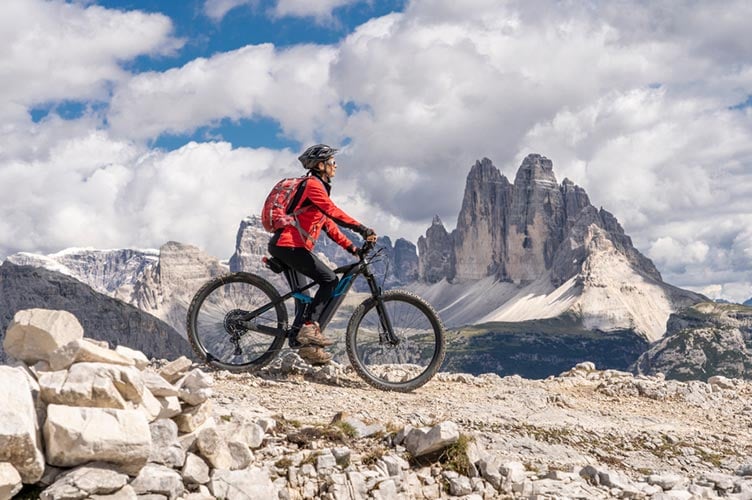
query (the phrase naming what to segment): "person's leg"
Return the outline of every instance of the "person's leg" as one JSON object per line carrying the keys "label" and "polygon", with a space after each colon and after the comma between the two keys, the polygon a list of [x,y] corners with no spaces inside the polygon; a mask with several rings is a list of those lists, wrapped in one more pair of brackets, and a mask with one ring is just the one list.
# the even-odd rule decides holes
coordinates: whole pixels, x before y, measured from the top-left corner
{"label": "person's leg", "polygon": [[[298,332],[293,343],[297,347],[302,344],[299,353],[303,358],[313,364],[323,364],[329,362],[333,356],[319,348],[332,345],[334,341],[322,335],[317,322],[338,283],[338,279],[335,273],[330,269],[317,257],[306,249],[300,248],[277,247],[270,244],[269,249],[271,254],[299,273],[310,278],[320,285],[310,305],[305,310],[304,323]],[[290,281],[292,287],[294,281]]]}
{"label": "person's leg", "polygon": [[[298,333],[305,320],[306,311],[310,308],[310,304],[306,303],[299,299],[294,298],[295,308],[295,316],[291,328],[290,338],[288,339],[289,347],[298,349],[301,345],[297,338]],[[284,273],[291,290],[297,289],[303,286],[307,283],[305,276],[291,268],[287,268]],[[300,293],[309,296],[308,290]]]}
{"label": "person's leg", "polygon": [[311,252],[303,248],[294,248],[270,246],[269,249],[273,256],[279,259],[296,271],[318,283],[319,287],[304,319],[308,321],[318,321],[327,303],[337,286],[339,280],[335,273],[329,268],[316,256]]}

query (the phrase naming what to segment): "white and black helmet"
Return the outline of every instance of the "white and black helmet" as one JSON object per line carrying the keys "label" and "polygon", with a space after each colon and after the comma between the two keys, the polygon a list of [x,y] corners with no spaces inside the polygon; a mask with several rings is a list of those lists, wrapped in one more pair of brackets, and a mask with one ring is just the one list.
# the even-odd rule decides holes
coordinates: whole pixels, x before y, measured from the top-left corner
{"label": "white and black helmet", "polygon": [[314,169],[318,163],[326,160],[334,156],[339,150],[324,144],[317,144],[306,149],[298,158],[305,169]]}

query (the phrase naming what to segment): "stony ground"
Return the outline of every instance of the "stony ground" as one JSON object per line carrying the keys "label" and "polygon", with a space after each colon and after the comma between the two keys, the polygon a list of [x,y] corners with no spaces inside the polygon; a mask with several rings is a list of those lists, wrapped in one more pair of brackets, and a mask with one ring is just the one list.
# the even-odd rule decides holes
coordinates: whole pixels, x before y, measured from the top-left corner
{"label": "stony ground", "polygon": [[543,380],[526,380],[515,376],[502,378],[492,375],[439,374],[432,382],[410,394],[380,392],[365,384],[349,368],[340,365],[323,368],[284,367],[279,364],[259,376],[214,371],[216,411],[260,411],[260,407],[289,419],[312,424],[328,424],[338,411],[397,429],[407,425],[428,425],[447,420],[454,421],[488,451],[524,463],[528,470],[576,470],[585,465],[599,465],[618,470],[635,479],[651,474],[674,473],[691,479],[709,473],[737,474],[752,461],[752,384],[719,378],[711,383],[666,381],[659,377],[635,377],[624,372],[594,370],[588,363],[559,376]]}

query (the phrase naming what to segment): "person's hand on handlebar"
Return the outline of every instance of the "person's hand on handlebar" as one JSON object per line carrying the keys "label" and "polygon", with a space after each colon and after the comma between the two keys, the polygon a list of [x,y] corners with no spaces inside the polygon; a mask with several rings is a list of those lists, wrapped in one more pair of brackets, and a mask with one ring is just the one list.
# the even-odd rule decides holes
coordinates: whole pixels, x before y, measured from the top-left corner
{"label": "person's hand on handlebar", "polygon": [[376,242],[377,236],[374,230],[363,225],[360,225],[357,231],[367,242],[374,243]]}

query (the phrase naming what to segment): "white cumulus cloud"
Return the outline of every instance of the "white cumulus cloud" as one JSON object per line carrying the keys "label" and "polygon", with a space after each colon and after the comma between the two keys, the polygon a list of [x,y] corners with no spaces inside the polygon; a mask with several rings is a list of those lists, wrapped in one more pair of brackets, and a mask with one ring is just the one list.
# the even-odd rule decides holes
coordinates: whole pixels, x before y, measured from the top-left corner
{"label": "white cumulus cloud", "polygon": [[[346,145],[335,191],[340,201],[366,223],[414,240],[437,212],[451,229],[460,205],[467,172],[476,159],[487,156],[511,179],[525,154],[537,152],[552,158],[558,180],[568,177],[586,189],[593,203],[615,214],[640,250],[655,260],[668,282],[697,289],[718,284],[723,292],[741,297],[752,281],[752,216],[752,107],[736,106],[752,96],[752,3],[747,1],[639,0],[566,4],[552,0],[411,0],[403,11],[368,21],[336,44],[277,47],[263,43],[199,58],[165,71],[129,74],[121,64],[143,54],[167,54],[179,44],[165,15],[110,10],[83,3],[8,0],[0,6],[0,86],[0,181],[2,186],[24,186],[0,200],[0,241],[19,249],[52,249],[65,244],[138,244],[155,246],[168,239],[194,242],[226,256],[227,237],[253,206],[231,196],[223,206],[217,193],[244,190],[247,199],[263,196],[283,167],[295,170],[296,151],[234,148],[228,143],[191,144],[173,152],[149,150],[148,144],[164,133],[181,134],[225,121],[265,118],[277,121],[285,137],[305,145],[313,140]],[[354,0],[311,2],[282,0],[272,4],[271,15],[323,18]],[[77,120],[62,120],[54,114],[34,124],[28,114],[35,105],[83,100],[86,109]],[[262,5],[243,0],[207,0],[204,13],[217,20],[240,5]],[[216,191],[198,189],[216,182]]]}
{"label": "white cumulus cloud", "polygon": [[120,66],[121,62],[143,54],[170,54],[182,43],[171,36],[172,24],[169,18],[160,14],[147,14],[136,11],[126,12],[105,9],[96,5],[86,6],[68,3],[60,0],[5,0],[0,6],[0,79],[0,117],[7,119],[19,119],[25,115],[29,106],[57,100],[102,100],[108,98],[108,83],[119,81],[127,76]]}
{"label": "white cumulus cloud", "polygon": [[330,85],[330,66],[337,53],[333,48],[305,44],[280,51],[270,44],[246,47],[214,56],[208,59],[196,59],[181,67],[162,72],[150,72],[137,75],[115,90],[108,117],[112,130],[122,136],[137,139],[155,138],[163,133],[188,133],[201,126],[225,119],[237,120],[254,116],[271,117],[278,121],[286,135],[306,142],[317,136],[339,137],[345,114],[339,105],[338,97]]}
{"label": "white cumulus cloud", "polygon": [[[274,18],[294,17],[303,18],[313,18],[319,22],[330,20],[335,9],[363,2],[365,0],[276,0],[271,7],[267,7],[267,12]],[[233,9],[242,6],[256,8],[264,4],[259,0],[206,0],[204,7],[204,14],[218,22]]]}
{"label": "white cumulus cloud", "polygon": [[204,7],[204,13],[209,17],[217,21],[221,20],[229,11],[237,7],[245,5],[254,6],[258,4],[258,0],[206,0]]}

